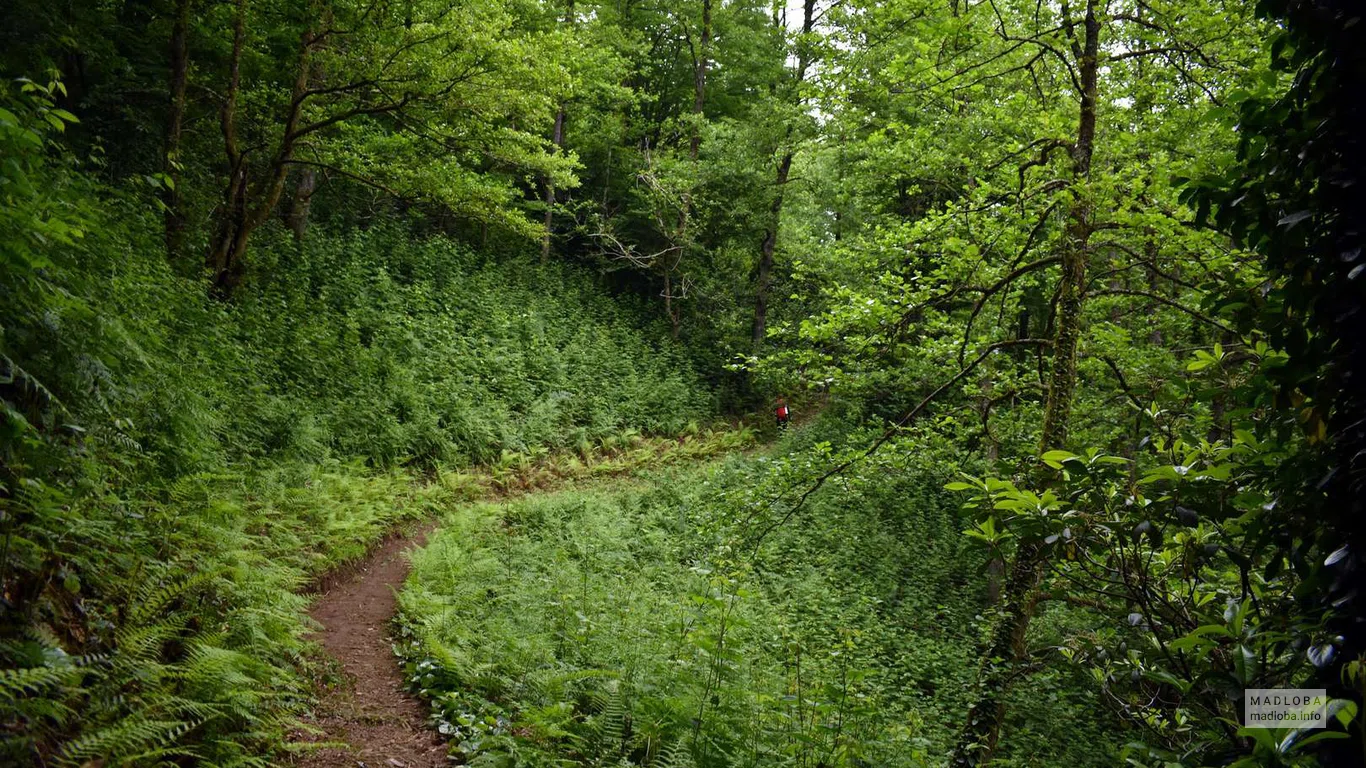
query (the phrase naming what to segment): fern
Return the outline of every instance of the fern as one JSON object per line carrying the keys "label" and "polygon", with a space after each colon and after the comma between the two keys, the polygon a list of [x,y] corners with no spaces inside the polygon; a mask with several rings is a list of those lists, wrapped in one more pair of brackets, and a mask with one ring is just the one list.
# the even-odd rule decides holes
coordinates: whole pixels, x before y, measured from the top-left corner
{"label": "fern", "polygon": [[626,698],[623,692],[623,685],[610,686],[606,703],[596,720],[597,725],[595,738],[603,754],[620,754],[625,751],[629,737],[629,710]]}
{"label": "fern", "polygon": [[[298,594],[320,573],[362,554],[396,522],[446,511],[491,490],[550,486],[580,472],[607,436],[614,450],[652,443],[658,416],[682,423],[705,416],[705,396],[691,370],[649,340],[633,313],[620,311],[588,274],[537,266],[534,290],[519,265],[482,261],[446,239],[416,243],[398,229],[315,239],[302,256],[290,247],[278,283],[263,281],[238,306],[209,301],[195,281],[178,278],[162,256],[155,218],[82,193],[80,185],[53,183],[73,197],[68,208],[90,216],[88,251],[67,253],[38,283],[12,286],[0,308],[5,348],[0,359],[0,418],[18,429],[0,438],[0,497],[5,527],[5,595],[23,597],[0,618],[0,764],[61,757],[60,762],[264,765],[276,759],[306,698],[307,600]],[[497,558],[480,550],[460,583],[426,598],[411,623],[433,636],[488,610],[482,576],[498,570]],[[499,697],[523,680],[467,642],[423,642],[444,676]],[[574,695],[611,674],[585,671],[541,684]],[[380,279],[372,273],[377,250],[412,268],[411,280]],[[511,651],[531,658],[537,640],[512,633]],[[424,484],[411,467],[437,473],[443,482]],[[285,312],[260,312],[257,301],[284,302]],[[474,527],[477,536],[496,528],[491,519]],[[558,461],[577,448],[581,462]]]}
{"label": "fern", "polygon": [[569,692],[573,684],[591,680],[605,679],[614,680],[620,677],[620,673],[614,670],[598,669],[556,670],[547,669],[530,673],[524,678],[524,682],[532,696],[541,700],[557,701],[569,698]]}
{"label": "fern", "polygon": [[195,727],[196,723],[174,720],[151,719],[135,711],[113,725],[84,734],[67,743],[58,756],[57,765],[78,766],[94,760],[109,760],[117,763],[132,762],[138,755],[173,749],[175,742]]}
{"label": "fern", "polygon": [[63,667],[35,667],[15,669],[0,669],[0,705],[12,706],[16,700],[46,693],[55,687],[72,684],[82,676],[81,670],[73,666]]}
{"label": "fern", "polygon": [[695,764],[690,751],[686,745],[686,740],[679,739],[669,743],[666,747],[660,750],[656,759],[649,763],[649,768],[695,768]]}
{"label": "fern", "polygon": [[171,603],[184,596],[206,583],[210,577],[207,573],[199,573],[173,579],[161,584],[149,583],[141,588],[134,606],[124,618],[124,624],[134,626],[142,625],[163,614]]}
{"label": "fern", "polygon": [[595,713],[585,720],[582,729],[571,738],[571,743],[579,754],[594,757],[594,763],[598,765],[610,764],[628,751],[630,713],[620,685],[611,685],[605,690],[589,691],[590,709]]}

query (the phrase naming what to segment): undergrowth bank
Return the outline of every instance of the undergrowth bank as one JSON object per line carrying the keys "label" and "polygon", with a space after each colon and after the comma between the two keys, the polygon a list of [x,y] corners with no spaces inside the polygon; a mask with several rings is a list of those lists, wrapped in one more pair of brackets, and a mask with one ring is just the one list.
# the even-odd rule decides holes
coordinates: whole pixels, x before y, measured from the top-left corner
{"label": "undergrowth bank", "polygon": [[[78,764],[94,758],[151,762],[189,758],[216,765],[266,764],[286,738],[290,717],[307,702],[302,586],[325,569],[357,556],[391,524],[465,497],[445,484],[415,485],[411,473],[482,463],[514,467],[553,450],[589,455],[631,445],[635,435],[671,436],[694,431],[713,405],[685,358],[649,328],[649,316],[605,295],[588,273],[513,259],[495,262],[441,238],[418,240],[398,227],[313,238],[302,248],[282,237],[264,245],[252,285],[228,305],[209,298],[201,281],[175,275],[156,246],[156,219],[115,193],[57,173],[54,180],[80,228],[67,243],[35,242],[36,268],[13,272],[0,303],[3,427],[0,437],[0,524],[4,540],[3,601],[0,612],[0,762]],[[29,220],[2,219],[6,241],[24,241]]]}

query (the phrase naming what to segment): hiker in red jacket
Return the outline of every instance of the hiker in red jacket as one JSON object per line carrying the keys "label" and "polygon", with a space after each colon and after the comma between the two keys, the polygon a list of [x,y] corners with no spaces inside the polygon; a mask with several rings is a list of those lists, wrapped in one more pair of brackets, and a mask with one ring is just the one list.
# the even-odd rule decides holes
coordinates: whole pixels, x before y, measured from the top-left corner
{"label": "hiker in red jacket", "polygon": [[776,423],[779,430],[785,430],[788,424],[790,413],[786,400],[784,396],[778,396],[775,411],[776,419]]}

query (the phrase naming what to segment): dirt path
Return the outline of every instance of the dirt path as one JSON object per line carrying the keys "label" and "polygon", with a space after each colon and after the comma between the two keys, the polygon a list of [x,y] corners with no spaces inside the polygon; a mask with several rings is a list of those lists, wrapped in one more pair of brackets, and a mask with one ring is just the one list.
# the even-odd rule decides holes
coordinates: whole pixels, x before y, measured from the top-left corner
{"label": "dirt path", "polygon": [[425,725],[426,707],[405,693],[399,667],[392,651],[388,629],[396,610],[396,593],[409,572],[408,551],[422,545],[435,524],[431,522],[424,527],[391,537],[357,565],[328,578],[323,584],[310,615],[323,626],[316,638],[339,664],[344,680],[340,685],[326,687],[310,724],[325,732],[311,741],[344,742],[348,747],[323,749],[306,755],[299,763],[307,768],[434,768],[448,765],[445,748],[434,731]]}
{"label": "dirt path", "polygon": [[[426,724],[427,707],[408,695],[389,639],[389,623],[397,611],[396,595],[411,568],[406,553],[423,545],[438,523],[431,521],[391,536],[357,564],[326,576],[316,591],[317,599],[309,615],[323,627],[315,636],[339,666],[340,684],[323,685],[318,706],[306,722],[322,734],[299,734],[300,741],[341,744],[307,752],[297,763],[305,768],[440,768],[449,765],[443,741]],[[557,481],[554,488],[488,491],[486,500],[501,500],[574,487],[575,479]],[[612,480],[604,476],[583,479],[586,484],[601,485]],[[620,474],[624,479],[634,468],[627,465]]]}

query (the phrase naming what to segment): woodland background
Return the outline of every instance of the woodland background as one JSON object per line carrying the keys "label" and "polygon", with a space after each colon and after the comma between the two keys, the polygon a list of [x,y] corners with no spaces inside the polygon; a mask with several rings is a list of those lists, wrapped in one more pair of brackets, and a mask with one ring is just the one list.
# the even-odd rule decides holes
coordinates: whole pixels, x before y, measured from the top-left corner
{"label": "woodland background", "polygon": [[[928,1],[802,3],[489,0],[191,0],[46,3],[10,0],[0,12],[0,525],[3,530],[0,617],[0,756],[19,764],[267,764],[287,759],[296,718],[310,706],[317,653],[305,640],[306,584],[361,553],[397,520],[449,514],[403,597],[404,663],[460,760],[501,764],[774,765],[1361,765],[1362,757],[1363,402],[1360,117],[1363,75],[1360,9],[1334,0]],[[742,446],[718,420],[760,410],[781,392],[820,417],[763,452],[659,478],[653,491],[582,491],[496,511],[463,504],[480,472],[507,488],[612,462],[651,471],[650,446],[691,443],[700,457]],[[1326,686],[1335,699],[1333,728],[1315,733],[1239,729],[1243,687]],[[543,569],[541,585],[466,625],[477,592]],[[622,593],[662,606],[659,623],[623,617]],[[639,579],[619,584],[585,563],[629,563]],[[519,540],[489,540],[499,524],[526,532]]]}

